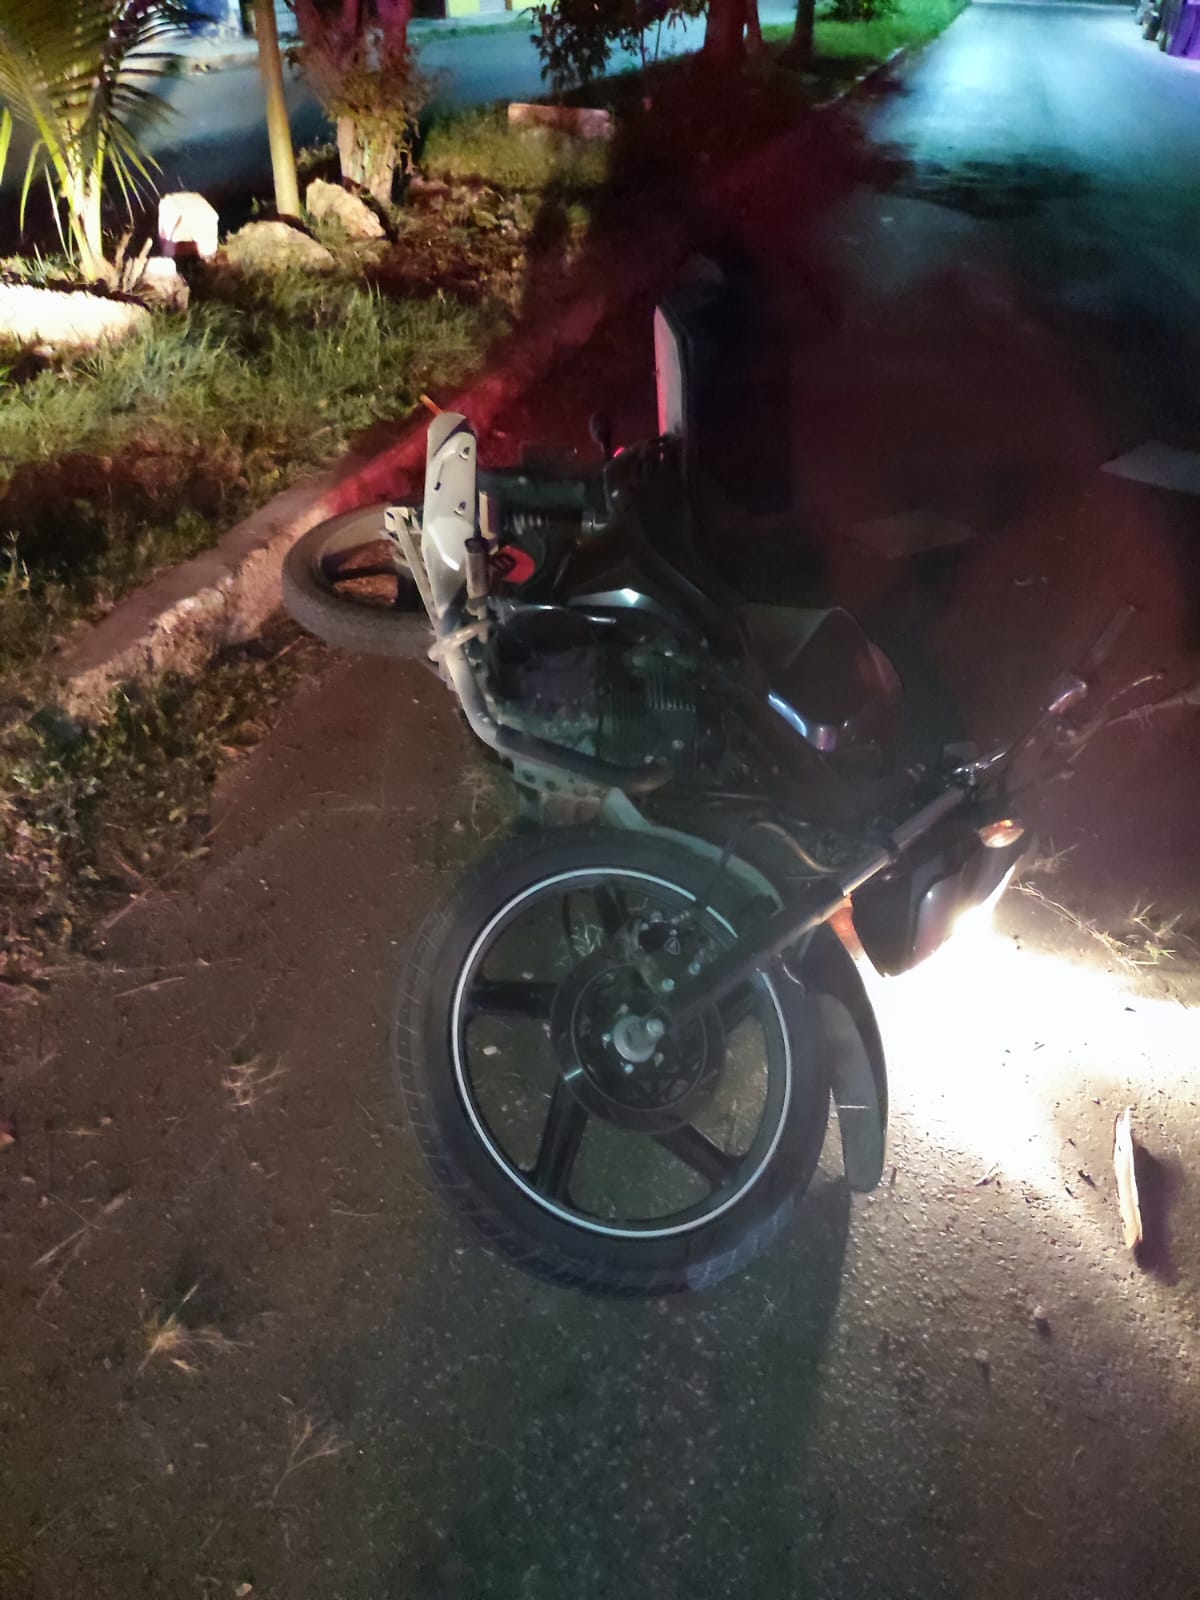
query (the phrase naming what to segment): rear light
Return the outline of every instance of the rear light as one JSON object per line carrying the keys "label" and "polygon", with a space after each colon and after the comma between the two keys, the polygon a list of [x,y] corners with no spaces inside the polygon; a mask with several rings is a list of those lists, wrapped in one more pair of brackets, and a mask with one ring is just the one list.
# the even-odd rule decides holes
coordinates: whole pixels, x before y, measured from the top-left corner
{"label": "rear light", "polygon": [[1019,841],[1025,833],[1024,824],[1014,819],[1002,819],[985,824],[978,829],[978,836],[985,847],[996,849],[1007,848]]}

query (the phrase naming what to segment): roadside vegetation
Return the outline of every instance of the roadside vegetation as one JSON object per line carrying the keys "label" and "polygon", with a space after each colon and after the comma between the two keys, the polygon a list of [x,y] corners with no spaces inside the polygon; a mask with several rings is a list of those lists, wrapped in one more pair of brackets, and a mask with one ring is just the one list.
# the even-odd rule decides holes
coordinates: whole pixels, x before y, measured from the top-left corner
{"label": "roadside vegetation", "polygon": [[0,708],[0,834],[5,849],[0,867],[0,983],[36,982],[48,961],[75,951],[86,953],[133,901],[205,851],[210,831],[209,800],[216,773],[257,744],[294,687],[321,659],[321,646],[280,617],[249,645],[224,652],[197,681],[171,674],[150,687],[133,686],[113,694],[106,721],[85,726],[48,705]]}
{"label": "roadside vegetation", "polygon": [[[884,61],[898,49],[919,47],[937,37],[965,8],[969,0],[899,0],[894,9],[879,8],[874,15],[854,17],[839,14],[839,8],[835,3],[818,7],[815,22],[814,69],[832,75],[840,65],[848,77],[864,65]],[[772,43],[791,39],[790,28],[775,25],[764,28],[764,38]]]}
{"label": "roadside vegetation", "polygon": [[[73,354],[42,347],[0,349],[0,849],[0,979],[29,980],[52,953],[80,947],[114,904],[205,847],[207,793],[219,765],[256,738],[296,674],[320,656],[286,628],[270,645],[234,652],[196,684],[175,681],[114,696],[107,724],[88,728],[57,712],[49,653],[154,572],[197,553],[246,514],[383,423],[401,422],[420,401],[461,381],[503,333],[546,305],[546,284],[564,294],[598,237],[631,227],[677,185],[791,124],[832,74],[851,73],[951,21],[960,0],[903,0],[893,15],[849,22],[817,15],[818,69],[805,72],[778,67],[781,43],[718,100],[695,80],[712,67],[676,57],[593,85],[576,99],[611,107],[617,132],[611,143],[510,127],[503,106],[436,120],[409,147],[397,131],[385,162],[396,179],[396,203],[374,200],[384,237],[359,241],[311,218],[309,232],[333,254],[325,269],[259,270],[224,259],[186,266],[190,303],[185,310],[154,310],[148,330],[120,346]],[[74,257],[34,254],[0,263],[0,295],[6,283],[68,284],[95,273],[77,250]],[[301,157],[301,178],[339,178],[337,145]],[[387,113],[402,133],[413,105],[391,85]]]}
{"label": "roadside vegetation", "polygon": [[236,274],[197,274],[201,297],[187,312],[160,315],[145,338],[58,363],[11,387],[2,410],[4,496],[0,503],[6,541],[0,572],[0,646],[8,668],[32,661],[76,620],[95,615],[149,572],[194,553],[293,478],[342,450],[350,438],[382,416],[404,415],[424,388],[454,380],[467,370],[490,326],[481,309],[443,298],[392,300],[366,282],[288,274],[277,281]]}

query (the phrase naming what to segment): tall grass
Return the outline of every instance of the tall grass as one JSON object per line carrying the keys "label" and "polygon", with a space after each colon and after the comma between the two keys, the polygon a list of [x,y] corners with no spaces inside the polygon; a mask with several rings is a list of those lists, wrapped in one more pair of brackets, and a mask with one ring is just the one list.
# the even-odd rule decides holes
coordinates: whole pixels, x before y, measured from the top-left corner
{"label": "tall grass", "polygon": [[599,189],[608,178],[610,153],[606,140],[580,140],[546,128],[511,128],[503,106],[448,117],[435,123],[427,134],[421,154],[421,165],[434,177],[461,179],[478,178],[502,188],[521,192],[540,191],[552,187],[560,191]]}
{"label": "tall grass", "polygon": [[276,282],[267,290],[248,280],[219,290],[220,297],[196,305],[187,315],[157,319],[147,337],[47,372],[4,392],[0,404],[0,474],[9,479],[21,464],[52,459],[64,451],[109,456],[149,436],[164,446],[226,443],[243,450],[265,446],[279,451],[313,434],[315,458],[325,455],[371,421],[410,410],[422,388],[436,377],[458,377],[477,350],[480,313],[450,301],[390,302],[368,287],[351,283]]}

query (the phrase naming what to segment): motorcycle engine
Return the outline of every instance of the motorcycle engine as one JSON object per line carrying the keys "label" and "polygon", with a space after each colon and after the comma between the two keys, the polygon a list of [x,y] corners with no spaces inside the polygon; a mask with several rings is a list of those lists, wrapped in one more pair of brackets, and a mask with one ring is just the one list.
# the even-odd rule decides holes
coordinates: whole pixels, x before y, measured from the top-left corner
{"label": "motorcycle engine", "polygon": [[684,768],[710,764],[719,759],[725,743],[720,697],[708,685],[699,660],[684,652],[672,636],[630,632],[618,622],[599,622],[561,608],[522,608],[492,636],[491,680],[506,721],[540,737],[622,767],[636,767],[663,757]]}

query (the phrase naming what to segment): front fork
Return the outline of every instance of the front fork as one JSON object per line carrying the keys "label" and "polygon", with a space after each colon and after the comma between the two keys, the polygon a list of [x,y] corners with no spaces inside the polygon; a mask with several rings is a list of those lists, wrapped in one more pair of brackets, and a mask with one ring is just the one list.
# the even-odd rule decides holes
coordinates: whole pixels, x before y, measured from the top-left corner
{"label": "front fork", "polygon": [[658,1009],[672,1027],[683,1027],[736,990],[766,964],[829,920],[851,893],[895,863],[903,853],[964,802],[966,791],[956,788],[943,791],[894,830],[890,838],[850,868],[807,888],[793,901],[786,903],[757,929],[735,943],[691,981],[660,1000]]}

